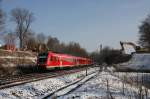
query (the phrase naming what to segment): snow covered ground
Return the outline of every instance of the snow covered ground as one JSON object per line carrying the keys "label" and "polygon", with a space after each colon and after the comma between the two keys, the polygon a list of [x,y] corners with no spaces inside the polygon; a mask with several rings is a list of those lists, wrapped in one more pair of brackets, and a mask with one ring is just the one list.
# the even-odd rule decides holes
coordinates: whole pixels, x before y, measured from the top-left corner
{"label": "snow covered ground", "polygon": [[141,53],[137,54],[133,54],[133,55],[130,61],[125,63],[120,64],[119,68],[120,67],[127,68],[137,70],[150,70],[150,53]]}
{"label": "snow covered ground", "polygon": [[[106,72],[102,72],[100,73],[94,78],[88,81],[83,85],[79,88],[78,88],[72,92],[66,95],[64,95],[56,98],[61,99],[113,99],[111,98],[116,99],[137,99],[139,95],[139,89],[134,86],[128,84],[123,82],[118,78],[114,76],[113,77],[110,73]],[[148,94],[149,96],[147,96],[148,97],[150,98],[150,93],[149,89],[148,91]],[[145,94],[143,91],[144,97],[145,95],[144,99],[147,99]],[[144,87],[143,88],[144,90]]]}
{"label": "snow covered ground", "polygon": [[[113,75],[109,72],[101,71],[103,72],[97,72],[97,73],[86,76],[85,77],[86,71],[82,71],[74,74],[66,75],[60,77],[52,78],[35,82],[25,84],[13,87],[0,90],[0,99],[4,98],[7,99],[17,99],[15,98],[22,99],[40,99],[47,95],[52,93],[55,92],[54,96],[55,97],[59,99],[104,99],[112,98],[119,99],[136,99],[142,94],[144,95],[144,99],[149,98],[150,98],[150,90],[145,88],[146,87],[142,87],[143,90],[142,91],[137,87],[133,85],[128,84],[124,82],[119,78]],[[59,89],[67,85],[69,85],[77,81],[81,81],[61,91],[56,92]],[[100,68],[92,68],[88,70],[88,73],[90,73],[99,69]],[[50,99],[53,97],[49,97]]]}
{"label": "snow covered ground", "polygon": [[[68,75],[66,75],[59,77],[47,79],[39,81],[28,83],[21,85],[13,87],[0,90],[0,99],[17,99],[15,98],[21,99],[19,98],[24,99],[28,98],[29,99],[33,99],[33,98],[35,99],[40,98],[47,94],[47,93],[51,93],[57,90],[58,89],[63,87],[75,81],[79,80],[85,76],[86,72],[86,71],[82,71],[80,72]],[[90,73],[95,71],[99,68],[89,68],[87,72]]]}

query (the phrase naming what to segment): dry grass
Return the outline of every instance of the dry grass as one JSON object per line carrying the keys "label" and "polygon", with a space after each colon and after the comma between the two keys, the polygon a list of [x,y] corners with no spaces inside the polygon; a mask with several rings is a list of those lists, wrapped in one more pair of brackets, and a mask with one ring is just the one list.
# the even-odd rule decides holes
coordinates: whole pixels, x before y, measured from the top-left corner
{"label": "dry grass", "polygon": [[36,62],[30,59],[24,57],[36,58],[36,55],[38,54],[30,52],[17,51],[15,52],[3,50],[0,49],[0,57],[7,57],[5,56],[14,57],[18,57],[16,58],[0,58],[0,76],[14,75],[18,74],[27,73],[35,72],[36,69],[35,68]]}
{"label": "dry grass", "polygon": [[22,57],[26,56],[27,57],[34,57],[38,54],[37,53],[25,51],[19,51],[11,52],[13,51],[4,50],[0,49],[0,56],[13,56],[18,57],[18,56]]}

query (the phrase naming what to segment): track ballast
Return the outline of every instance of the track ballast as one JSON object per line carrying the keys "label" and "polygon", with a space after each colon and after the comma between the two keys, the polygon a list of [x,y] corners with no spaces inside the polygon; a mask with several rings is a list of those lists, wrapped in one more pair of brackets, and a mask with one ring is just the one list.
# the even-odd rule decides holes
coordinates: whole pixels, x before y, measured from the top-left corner
{"label": "track ballast", "polygon": [[76,68],[69,70],[71,69],[63,70],[59,70],[43,72],[34,73],[22,75],[10,76],[4,78],[0,78],[0,89],[8,88],[14,86],[20,85],[22,84],[36,81],[46,79],[60,76],[73,73],[82,71],[87,69],[87,67],[82,67],[84,68]]}

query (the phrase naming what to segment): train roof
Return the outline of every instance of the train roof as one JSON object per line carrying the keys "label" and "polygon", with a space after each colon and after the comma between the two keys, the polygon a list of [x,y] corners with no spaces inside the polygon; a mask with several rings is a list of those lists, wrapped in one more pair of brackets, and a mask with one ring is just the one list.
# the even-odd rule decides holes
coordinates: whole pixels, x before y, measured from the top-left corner
{"label": "train roof", "polygon": [[48,51],[48,53],[52,53],[54,56],[67,57],[71,57],[81,59],[85,59],[86,60],[90,58],[86,58],[77,56],[70,55],[68,54],[58,53],[50,51]]}

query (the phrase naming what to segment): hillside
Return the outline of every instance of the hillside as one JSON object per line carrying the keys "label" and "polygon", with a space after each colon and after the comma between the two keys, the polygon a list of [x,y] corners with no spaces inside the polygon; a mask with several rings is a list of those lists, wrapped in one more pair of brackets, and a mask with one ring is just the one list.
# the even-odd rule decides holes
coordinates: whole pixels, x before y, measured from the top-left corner
{"label": "hillside", "polygon": [[16,70],[18,73],[18,69],[22,69],[19,67],[29,67],[35,65],[36,61],[36,58],[37,54],[35,53],[24,51],[19,51],[11,52],[13,51],[0,50],[0,74],[1,76],[9,74],[16,74]]}

